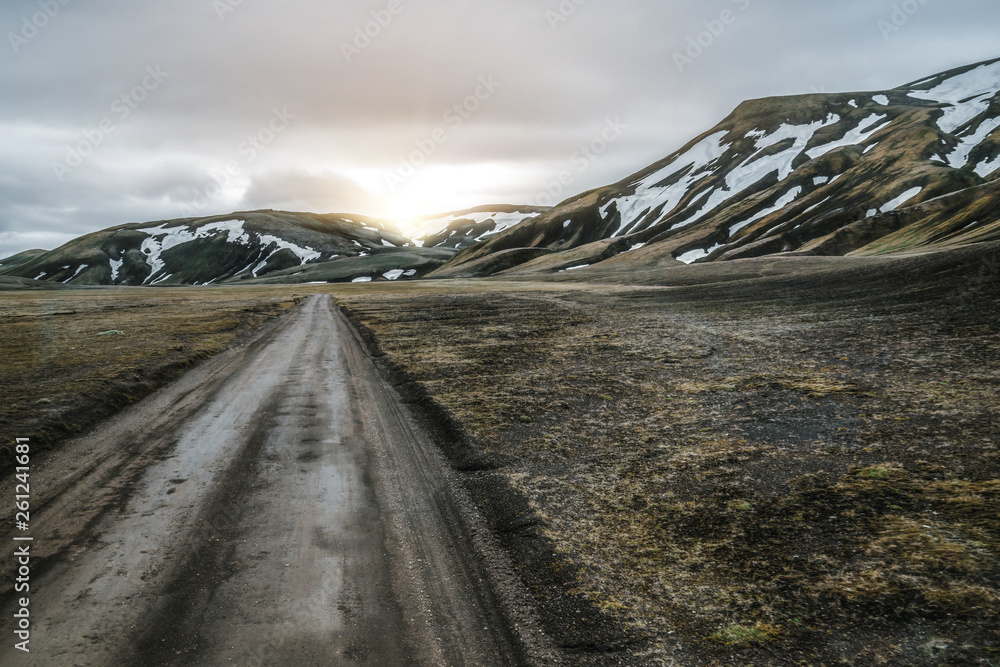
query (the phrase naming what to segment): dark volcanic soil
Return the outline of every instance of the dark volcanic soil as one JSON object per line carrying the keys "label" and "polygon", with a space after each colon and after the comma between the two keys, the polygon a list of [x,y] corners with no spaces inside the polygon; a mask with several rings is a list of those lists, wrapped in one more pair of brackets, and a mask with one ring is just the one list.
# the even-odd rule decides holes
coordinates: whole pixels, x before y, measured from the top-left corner
{"label": "dark volcanic soil", "polygon": [[647,286],[512,283],[450,284],[345,292],[341,299],[401,388],[422,410],[474,496],[515,559],[557,643],[580,664],[800,665],[1000,665],[1000,282],[996,243],[942,254],[882,260],[777,258],[674,272],[673,285],[650,273]]}

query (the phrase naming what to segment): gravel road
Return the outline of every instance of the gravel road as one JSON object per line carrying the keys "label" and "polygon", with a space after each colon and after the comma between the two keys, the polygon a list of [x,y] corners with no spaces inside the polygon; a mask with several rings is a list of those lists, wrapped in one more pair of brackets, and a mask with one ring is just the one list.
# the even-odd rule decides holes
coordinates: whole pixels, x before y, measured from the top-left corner
{"label": "gravel road", "polygon": [[[487,580],[441,456],[414,424],[390,386],[383,381],[329,296],[313,296],[245,347],[210,360],[171,385],[39,461],[32,471],[31,654],[14,650],[12,640],[0,645],[1,665],[518,665],[522,654]],[[3,553],[5,583],[13,576],[12,546]],[[0,482],[0,497],[13,497],[13,479]],[[14,595],[3,598],[3,617],[14,614]],[[11,533],[0,536],[10,546]]]}

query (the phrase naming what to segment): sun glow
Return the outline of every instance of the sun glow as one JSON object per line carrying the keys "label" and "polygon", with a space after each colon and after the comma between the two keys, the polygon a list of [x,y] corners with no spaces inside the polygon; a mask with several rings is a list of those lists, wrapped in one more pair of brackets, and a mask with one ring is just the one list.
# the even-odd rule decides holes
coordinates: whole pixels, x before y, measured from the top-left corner
{"label": "sun glow", "polygon": [[427,165],[417,169],[410,177],[399,180],[397,170],[373,170],[355,171],[349,175],[372,193],[379,202],[371,215],[392,220],[406,235],[419,235],[421,221],[429,217],[486,204],[502,203],[523,204],[530,196],[513,197],[518,201],[505,201],[512,196],[495,194],[524,189],[524,171],[515,169],[511,164],[484,163],[473,165]]}

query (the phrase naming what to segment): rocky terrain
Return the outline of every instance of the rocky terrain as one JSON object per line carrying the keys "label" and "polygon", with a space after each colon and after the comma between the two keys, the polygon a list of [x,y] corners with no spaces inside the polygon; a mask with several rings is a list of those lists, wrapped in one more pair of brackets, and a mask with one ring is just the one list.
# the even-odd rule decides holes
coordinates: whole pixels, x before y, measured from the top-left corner
{"label": "rocky terrain", "polygon": [[551,636],[578,665],[993,665],[1000,655],[1000,430],[1000,355],[998,242],[913,257],[787,257],[711,263],[643,275],[644,287],[622,282],[441,281],[336,293],[378,359],[429,425],[520,570]]}
{"label": "rocky terrain", "polygon": [[718,261],[790,253],[810,255],[880,254],[902,250],[939,248],[1000,238],[1000,206],[997,199],[997,177],[1000,173],[1000,59],[935,75],[888,91],[809,95],[751,100],[741,105],[726,119],[673,154],[618,183],[581,194],[539,216],[462,252],[431,275],[445,277],[548,273],[599,266],[602,272],[684,263]]}

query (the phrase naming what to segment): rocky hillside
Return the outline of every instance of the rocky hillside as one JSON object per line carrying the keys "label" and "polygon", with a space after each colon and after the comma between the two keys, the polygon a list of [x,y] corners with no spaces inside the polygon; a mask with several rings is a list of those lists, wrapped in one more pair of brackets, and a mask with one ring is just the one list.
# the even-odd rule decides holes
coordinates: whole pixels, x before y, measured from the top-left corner
{"label": "rocky hillside", "polygon": [[628,270],[635,267],[737,259],[781,253],[838,255],[880,253],[1000,238],[1000,208],[996,178],[1000,177],[1000,63],[999,59],[939,74],[884,92],[817,94],[755,100],[743,103],[726,119],[673,154],[618,183],[581,194],[532,219],[465,250],[432,275],[442,277],[521,273],[546,273],[600,266],[604,270]]}
{"label": "rocky hillside", "polygon": [[673,154],[618,183],[581,194],[553,208],[488,206],[416,220],[412,239],[393,224],[361,216],[254,211],[217,217],[123,225],[81,237],[51,252],[29,251],[0,261],[0,276],[73,284],[132,285],[364,281],[432,277],[556,274],[574,269],[595,275],[780,254],[865,255],[933,249],[1000,238],[1000,63],[999,59],[947,71],[888,91],[807,95],[754,100],[743,103],[726,119]]}
{"label": "rocky hillside", "polygon": [[0,261],[0,275],[45,282],[81,285],[199,285],[237,282],[241,284],[397,280],[421,276],[445,263],[460,248],[468,247],[546,210],[497,205],[432,217],[420,222],[418,238],[412,239],[391,223],[362,216],[328,215],[266,211],[241,212],[222,216],[123,225],[82,236],[53,251],[31,250]]}
{"label": "rocky hillside", "polygon": [[527,220],[535,218],[549,210],[546,207],[493,205],[422,218],[415,223],[415,236],[424,246],[445,247],[456,249],[463,249],[489,239]]}

